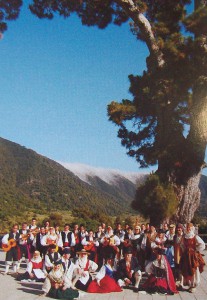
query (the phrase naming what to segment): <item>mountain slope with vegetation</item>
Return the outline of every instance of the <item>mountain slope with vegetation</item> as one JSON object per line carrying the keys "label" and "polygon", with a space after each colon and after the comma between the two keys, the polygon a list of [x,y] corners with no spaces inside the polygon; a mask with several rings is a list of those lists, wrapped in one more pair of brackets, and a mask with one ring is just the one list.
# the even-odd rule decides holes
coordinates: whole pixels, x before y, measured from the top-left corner
{"label": "mountain slope with vegetation", "polygon": [[[136,186],[144,181],[146,174],[123,174],[123,172],[108,170],[104,170],[104,173],[94,169],[84,173],[83,168],[81,176],[78,177],[74,169],[67,165],[67,170],[64,166],[33,151],[10,141],[0,138],[0,218],[3,223],[10,223],[14,221],[27,219],[29,212],[42,215],[48,215],[54,211],[70,213],[72,211],[89,210],[98,215],[116,216],[131,213],[133,212],[130,206],[135,194]],[[202,217],[207,217],[206,203],[207,199],[207,176],[202,176],[200,184],[201,194],[201,203],[199,213]]]}
{"label": "mountain slope with vegetation", "polygon": [[81,180],[71,172],[58,163],[52,160],[40,155],[33,151],[10,141],[0,138],[0,216],[2,220],[7,220],[8,216],[24,215],[26,211],[31,210],[37,213],[49,212],[56,210],[72,210],[78,207],[93,207],[93,210],[104,214],[115,215],[125,212],[131,211],[130,205],[131,201],[131,195],[122,195],[115,191],[111,192],[110,189],[105,188],[99,189]]}

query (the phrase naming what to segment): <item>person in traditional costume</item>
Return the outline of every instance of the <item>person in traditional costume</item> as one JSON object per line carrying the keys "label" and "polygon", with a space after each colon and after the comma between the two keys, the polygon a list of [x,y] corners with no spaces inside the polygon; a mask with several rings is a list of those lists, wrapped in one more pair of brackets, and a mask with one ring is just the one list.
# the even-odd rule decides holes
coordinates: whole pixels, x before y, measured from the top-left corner
{"label": "person in traditional costume", "polygon": [[50,221],[48,220],[46,220],[44,224],[45,230],[47,235],[47,233],[48,233],[51,226],[50,225]]}
{"label": "person in traditional costume", "polygon": [[20,236],[20,234],[18,231],[19,228],[17,223],[12,226],[12,228],[11,232],[3,236],[2,241],[2,247],[5,252],[6,250],[5,267],[5,272],[2,274],[7,275],[10,267],[13,263],[13,271],[16,275],[17,271],[18,265],[18,244]]}
{"label": "person in traditional costume", "polygon": [[78,291],[71,288],[71,283],[65,275],[62,265],[62,261],[60,260],[55,262],[54,268],[52,270],[47,276],[44,283],[43,284],[42,289],[44,293],[43,295],[49,297],[56,299],[63,299],[72,300],[79,297],[79,293]]}
{"label": "person in traditional costume", "polygon": [[121,292],[122,290],[120,286],[117,283],[113,275],[117,272],[114,268],[114,260],[115,256],[114,253],[107,253],[105,257],[105,262],[99,271],[96,275],[94,280],[89,284],[87,291],[89,293],[104,293],[117,292]]}
{"label": "person in traditional costume", "polygon": [[36,235],[33,241],[33,245],[34,249],[40,252],[41,257],[45,257],[46,251],[47,253],[48,246],[45,245],[44,247],[42,244],[42,240],[43,238],[46,234],[45,227],[43,226],[41,227],[40,228],[40,232],[36,234]]}
{"label": "person in traditional costume", "polygon": [[33,234],[35,230],[37,234],[38,230],[39,232],[39,228],[37,224],[37,219],[36,218],[32,218],[31,223],[28,227],[27,229],[30,229],[28,230],[33,231]]}
{"label": "person in traditional costume", "polygon": [[88,235],[83,238],[81,243],[84,249],[90,253],[89,255],[89,259],[90,259],[96,262],[96,263],[98,262],[97,255],[97,247],[99,246],[99,242],[94,236],[93,230],[89,230]]}
{"label": "person in traditional costume", "polygon": [[143,249],[141,247],[142,240],[144,236],[144,234],[141,230],[141,227],[139,225],[135,225],[133,232],[134,234],[131,240],[132,247],[133,251],[133,255],[138,258],[139,263],[141,267],[141,270],[144,271],[145,265],[145,258]]}
{"label": "person in traditional costume", "polygon": [[134,238],[134,234],[133,229],[130,225],[124,235],[124,237],[122,243],[123,243],[122,250],[122,255],[124,255],[125,251],[128,247],[131,247],[132,249],[132,239]]}
{"label": "person in traditional costume", "polygon": [[[115,251],[116,255],[116,260],[118,256],[118,260],[119,258],[120,249],[119,251],[120,240],[118,236],[114,234],[113,230],[111,226],[108,226],[105,235],[101,240],[102,246],[103,244],[102,251],[103,255],[105,251],[109,251],[112,252]],[[111,248],[111,251],[110,250]]]}
{"label": "person in traditional costume", "polygon": [[91,273],[93,273],[97,270],[98,266],[96,263],[91,260],[88,259],[89,252],[88,252],[84,249],[80,250],[82,251],[77,252],[78,258],[75,262],[76,269],[74,270],[75,277],[73,280],[73,285],[78,289],[83,290],[81,291],[86,291],[92,279]]}
{"label": "person in traditional costume", "polygon": [[45,268],[48,273],[53,269],[55,262],[61,259],[61,255],[59,254],[57,250],[58,250],[58,249],[57,245],[51,244],[51,246],[50,244],[47,252],[45,256]]}
{"label": "person in traditional costume", "polygon": [[151,228],[149,227],[151,227],[150,223],[146,223],[145,228],[145,232],[150,232]]}
{"label": "person in traditional costume", "polygon": [[169,230],[168,223],[163,223],[162,228],[164,230],[165,234],[168,234]]}
{"label": "person in traditional costume", "polygon": [[176,228],[175,224],[170,224],[169,227],[169,231],[165,234],[166,238],[165,245],[165,250],[166,256],[173,272],[174,275],[175,270],[174,253],[174,246],[175,228]]}
{"label": "person in traditional costume", "polygon": [[81,244],[81,234],[79,229],[79,225],[78,224],[74,224],[73,228],[73,232],[75,240],[75,244],[72,249],[73,249],[73,253],[72,253],[75,257],[76,252],[81,250],[84,247]]}
{"label": "person in traditional costume", "polygon": [[19,247],[18,256],[19,263],[18,264],[18,268],[20,267],[20,263],[22,262],[24,256],[26,263],[28,263],[31,258],[31,245],[34,239],[34,237],[33,233],[29,230],[26,222],[24,222],[23,224],[22,222],[22,227],[19,231],[20,234],[18,246]]}
{"label": "person in traditional costume", "polygon": [[176,283],[181,290],[183,289],[182,286],[180,286],[182,279],[182,277],[180,267],[180,261],[182,254],[182,250],[181,246],[183,243],[183,226],[182,224],[178,224],[176,228],[176,233],[174,237],[174,256],[175,268],[174,275]]}
{"label": "person in traditional costume", "polygon": [[139,284],[142,277],[141,266],[140,266],[136,257],[132,256],[132,249],[128,247],[125,251],[124,256],[124,258],[119,261],[116,274],[116,280],[117,280],[120,287],[126,287],[132,285],[135,289],[139,289]]}
{"label": "person in traditional costume", "polygon": [[183,279],[181,285],[188,285],[189,287],[189,292],[193,293],[196,289],[200,282],[200,273],[202,273],[204,268],[205,263],[201,254],[201,253],[205,248],[205,243],[199,236],[195,234],[194,229],[194,227],[192,223],[188,223],[186,227],[186,231],[185,231],[181,246],[183,253],[181,257],[180,264],[181,273],[183,277]]}
{"label": "person in traditional costume", "polygon": [[164,249],[165,248],[165,244],[166,240],[167,239],[165,235],[165,231],[163,229],[159,229],[157,233],[157,235],[155,239],[151,244],[151,247],[154,248],[160,248]]}
{"label": "person in traditional costume", "polygon": [[[38,225],[37,224],[37,220],[36,218],[32,218],[31,223],[28,227],[29,231],[33,234],[34,238],[38,232],[39,234],[40,229]],[[33,247],[33,243],[31,243],[30,246],[30,250],[31,254],[36,250],[34,246]]]}
{"label": "person in traditional costume", "polygon": [[74,277],[75,276],[74,271],[77,267],[73,262],[71,259],[71,256],[72,252],[69,248],[65,248],[63,251],[63,254],[61,259],[62,263],[63,270],[65,275],[67,278],[68,286],[70,283],[70,287],[75,289],[74,285],[73,285],[72,281]]}
{"label": "person in traditional costume", "polygon": [[103,263],[103,255],[102,251],[103,243],[102,245],[101,240],[105,235],[105,234],[101,225],[100,226],[99,224],[98,229],[95,233],[95,239],[99,242],[99,246],[97,248],[97,259],[98,269],[100,269],[102,267]]}
{"label": "person in traditional costume", "polygon": [[[145,259],[145,267],[152,259],[153,261],[154,255],[152,245],[155,240],[156,236],[157,236],[157,232],[154,226],[152,225],[150,225],[150,229],[146,229],[144,235],[144,236],[141,243],[141,249],[143,250]],[[148,224],[146,224],[146,228],[148,228]]]}
{"label": "person in traditional costume", "polygon": [[45,278],[45,274],[43,271],[43,266],[44,268],[42,257],[41,259],[40,252],[36,250],[35,252],[34,250],[33,256],[30,261],[27,265],[26,272],[22,274],[19,274],[17,280],[26,281],[32,281],[43,282]]}
{"label": "person in traditional costume", "polygon": [[168,294],[172,295],[177,292],[176,286],[173,274],[171,268],[167,259],[166,258],[165,254],[165,250],[161,248],[157,248],[157,249],[153,251],[156,253],[156,259],[148,263],[146,267],[146,271],[149,275],[148,279],[144,283],[141,288],[142,289],[151,294],[153,293]]}
{"label": "person in traditional costume", "polygon": [[70,226],[69,224],[65,224],[64,226],[64,230],[61,232],[60,236],[59,245],[61,248],[62,249],[61,253],[62,255],[62,251],[66,248],[70,248],[75,246],[76,245],[74,233],[70,230]]}
{"label": "person in traditional costume", "polygon": [[145,224],[143,222],[140,227],[141,227],[141,234],[143,234],[144,235],[146,228]]}
{"label": "person in traditional costume", "polygon": [[88,231],[87,231],[85,226],[82,224],[80,224],[80,230],[81,242],[83,238],[84,238],[88,235]]}
{"label": "person in traditional costume", "polygon": [[121,255],[122,257],[124,245],[125,236],[126,232],[125,231],[122,227],[121,223],[117,223],[116,226],[116,227],[113,232],[113,234],[119,238],[120,242],[119,247],[118,245],[119,251],[119,253],[117,258],[120,259]]}
{"label": "person in traditional costume", "polygon": [[63,245],[59,243],[59,239],[57,234],[55,232],[55,228],[53,227],[49,227],[49,230],[47,234],[43,236],[43,238],[41,240],[41,245],[45,247],[47,247],[47,250],[51,244],[58,245],[56,246],[61,246]]}
{"label": "person in traditional costume", "polygon": [[55,233],[59,236],[61,231],[60,230],[60,225],[59,224],[55,224],[54,226],[55,230]]}
{"label": "person in traditional costume", "polygon": [[106,229],[106,224],[103,222],[101,224],[102,230],[105,234],[107,227]]}

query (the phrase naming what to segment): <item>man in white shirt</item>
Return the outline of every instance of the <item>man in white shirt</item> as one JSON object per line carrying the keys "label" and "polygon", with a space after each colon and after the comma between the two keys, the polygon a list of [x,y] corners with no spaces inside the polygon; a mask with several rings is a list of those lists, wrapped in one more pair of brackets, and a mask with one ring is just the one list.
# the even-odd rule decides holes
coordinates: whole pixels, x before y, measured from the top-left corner
{"label": "man in white shirt", "polygon": [[75,263],[76,268],[74,273],[75,277],[73,281],[73,285],[78,289],[83,290],[81,291],[86,291],[92,279],[91,273],[95,272],[97,270],[98,266],[96,263],[91,260],[88,259],[88,257],[89,253],[83,249],[81,251],[77,252],[78,256],[78,258]]}
{"label": "man in white shirt", "polygon": [[8,274],[9,268],[12,264],[13,262],[13,269],[14,273],[17,273],[18,263],[18,250],[17,245],[19,241],[20,233],[19,235],[18,228],[19,230],[18,224],[14,224],[12,228],[11,232],[3,236],[2,241],[2,248],[6,251],[6,255],[5,272],[3,273],[4,275]]}

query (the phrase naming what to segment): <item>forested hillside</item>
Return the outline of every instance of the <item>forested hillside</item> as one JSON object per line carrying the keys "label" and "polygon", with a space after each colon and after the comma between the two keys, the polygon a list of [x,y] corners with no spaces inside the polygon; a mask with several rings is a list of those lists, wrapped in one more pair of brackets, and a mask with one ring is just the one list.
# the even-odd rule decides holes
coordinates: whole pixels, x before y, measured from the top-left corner
{"label": "forested hillside", "polygon": [[[111,216],[117,216],[133,212],[130,205],[135,195],[136,185],[144,181],[144,175],[136,175],[137,179],[132,181],[121,174],[115,174],[111,182],[103,181],[105,179],[95,173],[87,174],[87,182],[83,181],[70,171],[58,163],[52,160],[40,155],[33,151],[10,141],[0,138],[0,220],[8,224],[17,217],[22,219],[30,212],[34,212],[34,214],[48,215],[52,212],[57,211],[69,211],[81,209],[89,210],[95,213]],[[201,204],[199,210],[199,214],[202,218],[207,216],[207,210],[206,206],[207,198],[207,176],[202,176],[200,183],[201,195]],[[110,176],[110,170],[107,171]]]}
{"label": "forested hillside", "polygon": [[107,192],[104,192],[82,181],[71,172],[58,163],[40,155],[35,152],[10,141],[0,138],[0,216],[3,221],[9,216],[22,215],[29,210],[39,213],[49,212],[55,210],[71,210],[78,207],[92,207],[93,210],[112,215],[117,215],[124,211],[126,212],[130,210],[131,197],[121,197],[113,195]]}

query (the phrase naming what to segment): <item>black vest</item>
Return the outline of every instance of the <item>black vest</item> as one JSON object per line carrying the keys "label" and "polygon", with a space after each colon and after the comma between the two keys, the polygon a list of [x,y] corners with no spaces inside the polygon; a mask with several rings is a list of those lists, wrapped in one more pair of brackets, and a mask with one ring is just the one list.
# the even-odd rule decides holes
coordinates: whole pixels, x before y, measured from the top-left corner
{"label": "black vest", "polygon": [[[14,234],[15,233],[11,232],[9,234],[8,240],[14,239]],[[19,240],[20,234],[18,231],[16,234],[15,240],[18,242]]]}
{"label": "black vest", "polygon": [[53,258],[51,253],[48,253],[48,257],[49,257],[51,263],[53,263],[58,260],[58,252],[54,252],[54,254]]}
{"label": "black vest", "polygon": [[[67,233],[67,236],[69,245],[71,245],[72,239],[72,232],[71,231]],[[65,243],[66,238],[66,234],[63,230],[61,233],[63,244]]]}
{"label": "black vest", "polygon": [[62,261],[62,265],[65,273],[66,270],[66,267],[67,267],[67,268],[68,270],[71,264],[71,261],[69,259],[68,264],[68,266],[67,266],[66,265],[65,262]]}

